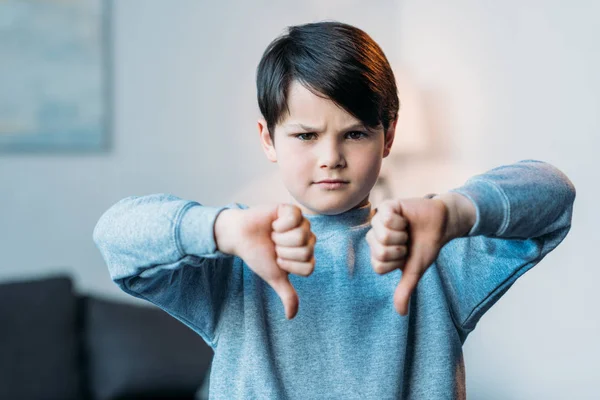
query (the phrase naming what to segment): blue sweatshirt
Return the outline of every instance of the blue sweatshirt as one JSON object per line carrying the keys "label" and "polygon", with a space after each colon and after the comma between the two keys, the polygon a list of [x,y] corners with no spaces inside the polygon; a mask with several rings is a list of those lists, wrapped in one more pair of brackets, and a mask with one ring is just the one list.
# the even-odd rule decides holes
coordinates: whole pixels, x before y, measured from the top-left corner
{"label": "blue sweatshirt", "polygon": [[215,350],[210,379],[210,399],[464,399],[466,395],[462,345],[481,317],[511,286],[518,278],[539,262],[564,239],[570,228],[575,192],[573,184],[562,172],[549,164],[532,160],[525,160],[514,164],[498,167],[468,180],[462,187],[451,190],[469,198],[476,207],[476,222],[467,236],[452,240],[442,248],[437,259],[425,272],[411,298],[407,317],[399,315],[393,307],[393,295],[402,273],[399,269],[381,276],[370,265],[370,251],[365,236],[370,227],[371,204],[336,215],[306,215],[316,236],[314,273],[307,277],[288,275],[300,298],[298,315],[292,320],[286,320],[282,303],[274,291],[239,258],[217,251],[213,231],[216,216],[225,208],[248,208],[238,202],[222,207],[209,207],[168,194],[127,197],[110,207],[97,222],[93,236],[115,282],[124,292],[155,304],[198,333]]}

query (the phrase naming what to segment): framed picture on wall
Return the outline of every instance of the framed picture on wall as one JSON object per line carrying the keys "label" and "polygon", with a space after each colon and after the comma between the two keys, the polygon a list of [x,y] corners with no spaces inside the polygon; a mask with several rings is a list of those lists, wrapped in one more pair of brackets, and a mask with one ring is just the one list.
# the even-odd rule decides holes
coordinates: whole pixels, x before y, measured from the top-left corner
{"label": "framed picture on wall", "polygon": [[0,8],[0,152],[103,151],[109,148],[110,119],[109,108],[109,23],[110,6],[107,0],[35,0],[29,1],[1,0]]}

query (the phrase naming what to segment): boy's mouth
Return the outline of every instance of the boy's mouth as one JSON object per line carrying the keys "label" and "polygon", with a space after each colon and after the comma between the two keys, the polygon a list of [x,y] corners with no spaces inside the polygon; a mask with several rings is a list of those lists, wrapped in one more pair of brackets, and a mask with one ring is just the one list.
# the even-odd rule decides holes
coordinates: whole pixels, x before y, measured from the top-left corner
{"label": "boy's mouth", "polygon": [[316,182],[315,183],[319,186],[324,189],[339,189],[343,187],[349,183],[348,181],[345,181],[337,179],[327,179]]}
{"label": "boy's mouth", "polygon": [[348,183],[350,182],[338,179],[327,179],[323,180],[315,182],[315,183],[319,184],[330,183]]}

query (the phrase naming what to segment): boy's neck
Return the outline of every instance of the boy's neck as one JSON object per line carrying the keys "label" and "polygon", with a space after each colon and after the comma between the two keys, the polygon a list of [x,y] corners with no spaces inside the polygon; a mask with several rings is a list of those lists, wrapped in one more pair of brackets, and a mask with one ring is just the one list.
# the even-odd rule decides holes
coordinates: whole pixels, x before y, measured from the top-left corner
{"label": "boy's neck", "polygon": [[374,213],[371,206],[371,204],[368,200],[367,203],[353,208],[343,213],[333,215],[321,214],[303,214],[309,221],[311,225],[311,229],[315,234],[336,230],[352,228],[370,223],[370,221]]}

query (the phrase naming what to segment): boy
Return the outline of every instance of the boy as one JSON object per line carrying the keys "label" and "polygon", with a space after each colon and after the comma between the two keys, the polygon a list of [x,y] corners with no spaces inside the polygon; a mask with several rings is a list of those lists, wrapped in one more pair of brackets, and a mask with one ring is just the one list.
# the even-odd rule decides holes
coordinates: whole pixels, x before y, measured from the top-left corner
{"label": "boy", "polygon": [[483,314],[524,274],[562,241],[570,229],[575,190],[568,177],[550,164],[529,160],[497,168],[470,179],[461,187],[433,197],[384,201],[373,211],[368,197],[393,142],[399,105],[393,73],[382,50],[366,33],[354,27],[333,21],[295,26],[268,46],[257,69],[258,101],[263,118],[258,122],[261,143],[269,160],[276,163],[295,204],[249,207],[236,203],[221,207],[209,207],[168,194],[126,197],[106,211],[94,228],[94,239],[109,268],[112,278],[124,292],[154,303],[198,333],[215,351],[210,379],[210,397],[216,399],[324,399],[464,399],[466,391],[462,345]]}

